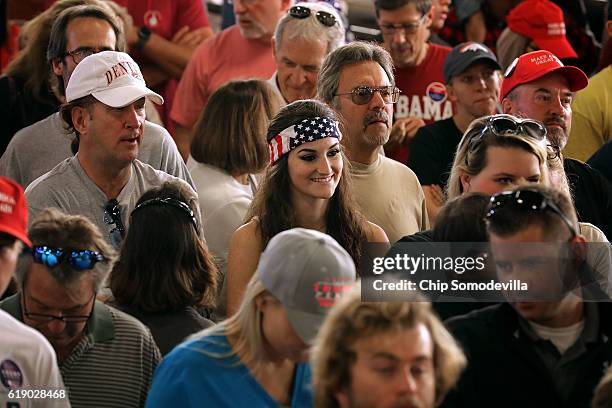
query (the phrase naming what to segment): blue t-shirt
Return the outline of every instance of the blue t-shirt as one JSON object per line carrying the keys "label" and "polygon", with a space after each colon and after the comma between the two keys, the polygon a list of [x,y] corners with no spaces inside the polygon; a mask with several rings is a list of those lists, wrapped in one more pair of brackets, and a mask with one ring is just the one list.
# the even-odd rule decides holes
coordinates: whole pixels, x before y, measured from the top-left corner
{"label": "blue t-shirt", "polygon": [[[182,343],[164,358],[156,370],[151,388],[146,403],[146,408],[187,407],[279,407],[277,403],[254,378],[249,370],[236,356],[222,357],[232,350],[225,336],[208,336]],[[312,387],[310,364],[298,364],[292,395],[291,408],[312,407]],[[220,354],[220,358],[211,357],[205,353]]]}

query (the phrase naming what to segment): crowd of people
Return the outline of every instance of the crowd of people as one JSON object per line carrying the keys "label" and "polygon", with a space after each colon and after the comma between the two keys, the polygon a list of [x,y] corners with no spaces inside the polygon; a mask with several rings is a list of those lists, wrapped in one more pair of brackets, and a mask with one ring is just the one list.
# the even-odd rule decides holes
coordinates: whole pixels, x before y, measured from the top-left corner
{"label": "crowd of people", "polygon": [[[223,29],[214,33],[203,1],[47,0],[39,14],[17,27],[4,16],[0,85],[0,401],[2,407],[338,407],[612,407],[612,248],[607,240],[612,230],[612,4],[601,17],[602,37],[594,34],[582,0],[579,7],[555,0],[372,0],[382,42],[353,41],[342,1],[233,0]],[[378,302],[368,298],[372,261],[444,243],[457,258],[469,242],[471,253],[489,259],[476,280],[492,277],[499,284],[529,283],[529,294],[439,296],[431,290],[411,291]],[[452,269],[445,275],[466,282],[471,275]]]}

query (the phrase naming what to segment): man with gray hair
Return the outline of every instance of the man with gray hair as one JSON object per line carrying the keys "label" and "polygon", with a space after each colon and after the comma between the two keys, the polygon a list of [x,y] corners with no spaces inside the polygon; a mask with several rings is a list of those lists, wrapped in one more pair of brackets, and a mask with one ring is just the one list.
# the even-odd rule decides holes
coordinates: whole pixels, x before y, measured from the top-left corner
{"label": "man with gray hair", "polygon": [[330,53],[323,63],[318,79],[318,96],[344,118],[344,145],[351,164],[352,181],[356,199],[367,219],[383,228],[392,244],[406,234],[411,234],[428,228],[429,224],[425,205],[424,194],[415,174],[405,165],[380,155],[380,149],[389,139],[393,114],[393,104],[397,102],[400,92],[395,86],[392,61],[388,52],[376,45],[360,42],[353,42]]}
{"label": "man with gray hair", "polygon": [[[107,50],[125,51],[125,42],[122,22],[113,13],[111,7],[103,2],[89,1],[85,4],[66,8],[58,17],[52,27],[47,48],[47,61],[40,61],[40,65],[47,63],[58,83],[55,94],[58,100],[65,100],[65,89],[76,66],[88,55]],[[0,159],[0,174],[16,180],[25,188],[34,180],[50,170],[63,160],[74,155],[79,146],[74,133],[66,129],[66,125],[59,113],[55,112],[47,117],[17,132],[11,140],[6,150]],[[145,120],[144,125],[144,137],[140,148],[139,159],[157,169],[183,179],[193,185],[193,183],[186,167],[170,134],[160,126]]]}
{"label": "man with gray hair", "polygon": [[60,368],[72,407],[92,406],[143,406],[149,389],[154,371],[160,360],[160,353],[149,330],[135,319],[96,300],[96,295],[103,285],[115,258],[114,252],[94,225],[84,217],[66,215],[55,209],[48,209],[31,223],[29,234],[32,245],[31,253],[20,258],[16,276],[21,291],[0,303],[0,308],[41,333],[49,340],[57,355]]}
{"label": "man with gray hair", "polygon": [[323,60],[328,53],[343,45],[345,33],[341,18],[333,8],[320,3],[301,3],[290,8],[288,12],[279,20],[272,42],[273,46],[272,50],[275,59],[277,70],[269,82],[282,98],[283,105],[298,100],[314,98],[316,93],[316,78]]}

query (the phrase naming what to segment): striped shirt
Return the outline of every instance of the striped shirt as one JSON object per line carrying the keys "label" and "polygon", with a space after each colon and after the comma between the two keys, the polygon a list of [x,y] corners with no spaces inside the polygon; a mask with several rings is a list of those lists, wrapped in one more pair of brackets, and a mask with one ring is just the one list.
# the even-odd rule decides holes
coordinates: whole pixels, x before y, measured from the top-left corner
{"label": "striped shirt", "polygon": [[[155,369],[161,358],[159,351],[149,330],[140,322],[128,315],[100,302],[96,301],[93,313],[87,325],[85,334],[68,357],[59,367],[73,407],[143,407],[145,402]],[[0,307],[18,319],[22,318],[20,295],[17,294],[0,303]]]}

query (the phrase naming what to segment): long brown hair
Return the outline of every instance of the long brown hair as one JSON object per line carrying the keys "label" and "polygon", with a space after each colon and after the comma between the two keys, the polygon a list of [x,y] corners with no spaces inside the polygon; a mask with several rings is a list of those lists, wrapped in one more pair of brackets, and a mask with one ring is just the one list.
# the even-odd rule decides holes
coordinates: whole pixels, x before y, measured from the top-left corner
{"label": "long brown hair", "polygon": [[[288,154],[284,154],[273,166],[269,168],[262,185],[255,196],[246,219],[259,218],[259,228],[264,248],[272,237],[285,230],[298,227],[291,199],[291,183],[288,168]],[[326,233],[334,238],[351,256],[358,266],[361,258],[362,245],[366,240],[366,221],[359,211],[353,197],[350,185],[350,177],[347,167],[348,162],[343,156],[345,164],[336,190],[329,201],[325,217]],[[338,121],[337,116],[332,109],[320,102],[313,100],[302,100],[290,104],[279,111],[270,124],[267,135],[268,141],[288,127],[310,117],[326,117]]]}
{"label": "long brown hair", "polygon": [[[175,311],[189,306],[213,308],[217,282],[217,270],[207,249],[191,219],[181,209],[171,205],[155,205],[143,208],[133,213],[127,235],[122,246],[120,256],[111,273],[109,285],[117,302],[122,305],[133,306],[146,312]],[[139,200],[138,204],[153,198],[177,200],[188,205],[193,211],[198,202],[189,199],[190,195],[179,183],[168,182],[160,187],[145,192]]]}

